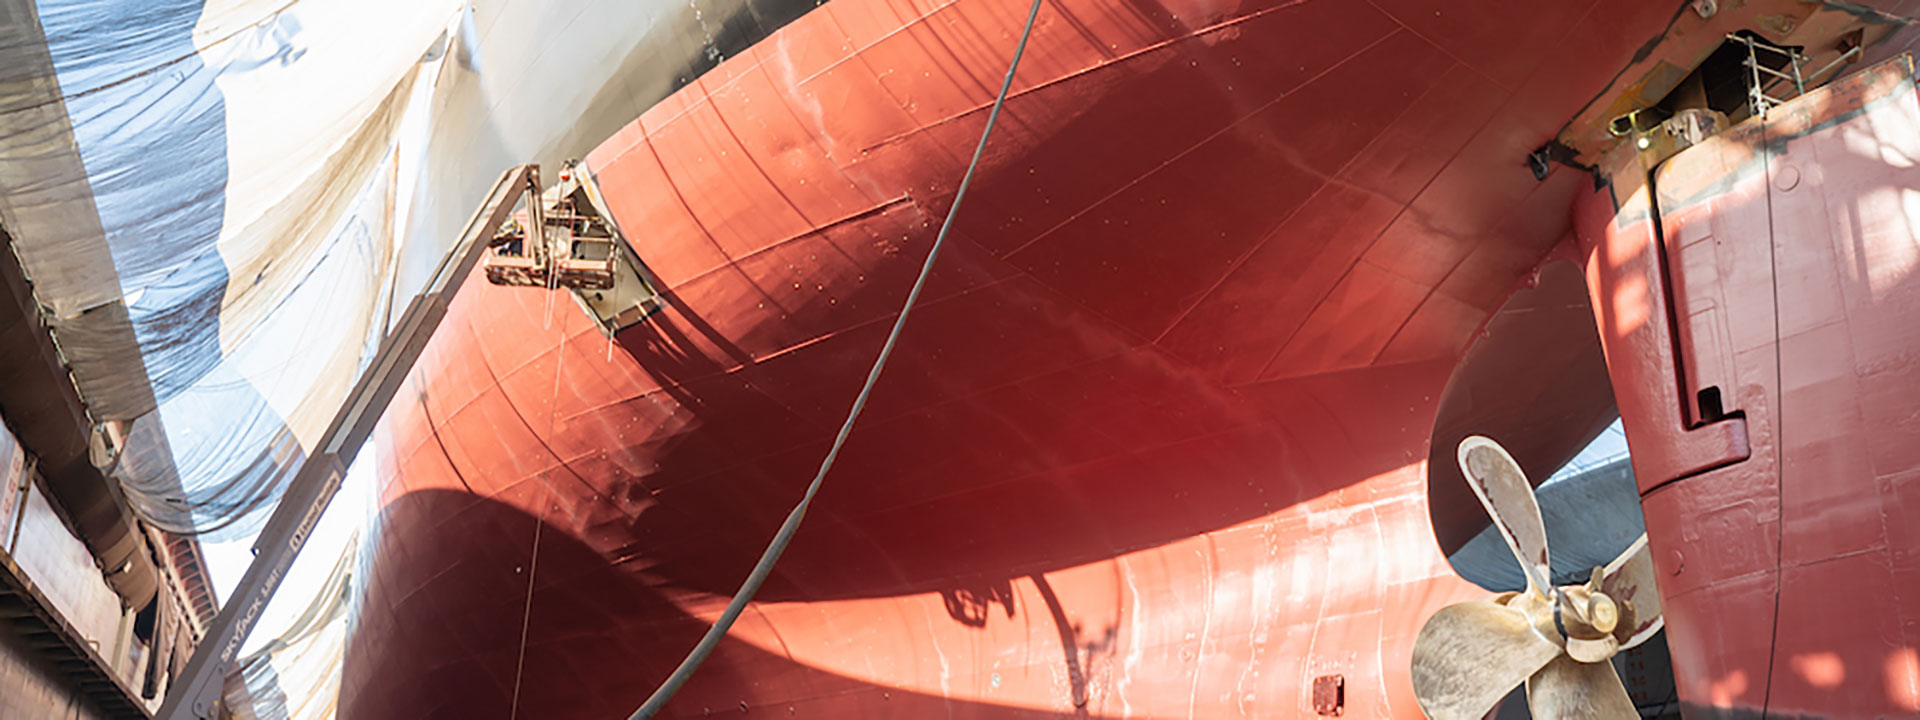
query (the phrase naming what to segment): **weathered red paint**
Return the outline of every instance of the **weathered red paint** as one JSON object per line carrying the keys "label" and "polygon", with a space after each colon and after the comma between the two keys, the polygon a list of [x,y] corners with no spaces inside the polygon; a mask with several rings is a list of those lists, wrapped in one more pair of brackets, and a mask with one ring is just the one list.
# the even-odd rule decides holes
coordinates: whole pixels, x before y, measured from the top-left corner
{"label": "weathered red paint", "polygon": [[[1661,246],[1650,189],[1636,166],[1613,175],[1614,185],[1587,197],[1575,211],[1595,250],[1585,263],[1601,328],[1618,389],[1614,392],[1621,416],[1635,421],[1629,438],[1635,453],[1635,479],[1643,494],[1677,479],[1746,460],[1752,454],[1745,417],[1708,417],[1702,413],[1701,391],[1718,386],[1698,383],[1699,372],[1682,373],[1683,349],[1676,349],[1675,314],[1667,295],[1672,285],[1666,265],[1659,255]],[[1681,348],[1695,347],[1683,339]],[[1623,376],[1621,367],[1635,368]],[[1630,147],[1623,156],[1634,159]],[[1686,370],[1698,370],[1688,361]]]}
{"label": "weathered red paint", "polygon": [[[767,712],[820,717],[1131,717],[1312,716],[1314,678],[1341,675],[1345,717],[1418,717],[1405,666],[1414,634],[1437,607],[1485,593],[1454,576],[1434,541],[1424,469],[1439,398],[1474,333],[1569,230],[1568,205],[1590,179],[1566,170],[1537,183],[1522,164],[1674,18],[1674,3],[1200,2],[1048,2],[977,183],[896,357],[807,522],[756,603],[669,710],[682,716]],[[645,113],[588,158],[616,218],[669,297],[665,310],[609,342],[564,300],[471,279],[382,428],[383,510],[343,682],[343,717],[618,717],[638,705],[717,613],[816,468],[943,216],[1022,18],[1023,2],[834,0]]]}
{"label": "weathered red paint", "polygon": [[[1920,536],[1911,530],[1920,480],[1920,415],[1920,327],[1912,321],[1920,306],[1920,166],[1920,108],[1908,59],[1850,77],[1684,152],[1659,168],[1649,189],[1629,167],[1613,174],[1614,186],[1581,199],[1576,210],[1603,342],[1628,434],[1665,603],[1668,636],[1682,701],[1698,708],[1826,717],[1890,717],[1920,712],[1913,690],[1920,678],[1909,659],[1920,644]],[[1738,412],[1751,444],[1751,457],[1701,473],[1688,437],[1705,432],[1673,422],[1694,389],[1720,387],[1727,412]],[[1662,252],[1677,323],[1669,332],[1662,306],[1668,295],[1643,291],[1657,280]],[[1676,396],[1675,356],[1681,358],[1688,395]],[[1663,242],[1655,243],[1649,208],[1657,205]]]}

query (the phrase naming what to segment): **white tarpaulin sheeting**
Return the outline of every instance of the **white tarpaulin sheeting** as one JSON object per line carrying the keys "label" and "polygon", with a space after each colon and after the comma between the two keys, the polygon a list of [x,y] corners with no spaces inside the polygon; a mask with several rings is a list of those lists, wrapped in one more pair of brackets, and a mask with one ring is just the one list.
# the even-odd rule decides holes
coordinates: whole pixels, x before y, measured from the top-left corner
{"label": "white tarpaulin sheeting", "polygon": [[31,8],[19,0],[5,0],[10,29],[37,15],[36,32],[8,32],[0,56],[14,61],[1,103],[10,135],[0,139],[0,211],[95,419],[129,421],[129,438],[115,473],[137,508],[153,522],[176,533],[223,528],[238,520],[258,520],[288,471],[327,424],[382,328],[375,327],[390,296],[400,237],[394,223],[401,154],[423,152],[424,132],[404,143],[401,130],[408,116],[425,113],[439,49],[464,7],[450,0],[340,0],[123,3],[110,0],[49,0]]}

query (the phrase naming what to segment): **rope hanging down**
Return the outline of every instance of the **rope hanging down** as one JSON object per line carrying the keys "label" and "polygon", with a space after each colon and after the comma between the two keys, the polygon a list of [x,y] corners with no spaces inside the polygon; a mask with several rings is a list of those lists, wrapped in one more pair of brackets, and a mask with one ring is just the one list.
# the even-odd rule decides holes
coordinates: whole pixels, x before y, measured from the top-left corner
{"label": "rope hanging down", "polygon": [[629,720],[648,720],[656,715],[693,674],[725,635],[768,576],[797,531],[807,509],[820,488],[877,382],[928,279],[966,194],[1010,89],[1014,76],[1030,37],[1042,0],[1033,0],[1022,32],[999,91],[993,103],[979,141],[927,257],[879,354],[820,467],[801,499],[791,512],[753,569],[715,623],[661,686],[630,716]]}

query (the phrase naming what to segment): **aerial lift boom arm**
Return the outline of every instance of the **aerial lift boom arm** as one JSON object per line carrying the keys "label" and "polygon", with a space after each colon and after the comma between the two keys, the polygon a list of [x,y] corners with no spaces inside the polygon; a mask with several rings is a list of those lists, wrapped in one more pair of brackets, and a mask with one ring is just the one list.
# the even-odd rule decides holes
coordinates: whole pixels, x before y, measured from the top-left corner
{"label": "aerial lift boom arm", "polygon": [[344,475],[443,317],[453,298],[521,197],[527,197],[534,228],[539,228],[540,185],[537,165],[520,165],[504,172],[424,289],[415,295],[326,431],[293,478],[252,549],[255,556],[230,598],[210,625],[180,677],[175,679],[157,716],[162,720],[194,720],[214,717],[220,702],[224,679],[236,661],[238,653],[337,490]]}

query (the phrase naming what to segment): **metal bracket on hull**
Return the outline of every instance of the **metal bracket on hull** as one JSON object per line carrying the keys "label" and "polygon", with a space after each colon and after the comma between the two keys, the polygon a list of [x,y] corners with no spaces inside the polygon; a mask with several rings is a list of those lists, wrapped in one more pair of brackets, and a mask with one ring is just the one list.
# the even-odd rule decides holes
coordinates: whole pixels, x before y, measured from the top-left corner
{"label": "metal bracket on hull", "polygon": [[339,487],[342,478],[437,327],[455,295],[489,245],[481,240],[503,224],[520,198],[539,189],[537,165],[523,165],[508,170],[498,180],[428,284],[411,302],[364,374],[355,385],[312,453],[301,466],[253,547],[255,558],[204,636],[155,717],[170,720],[215,717],[225,678],[245,641]]}
{"label": "metal bracket on hull", "polygon": [[1577,162],[1578,152],[1558,140],[1553,140],[1532,152],[1527,156],[1527,165],[1537,181],[1544,181],[1550,175],[1553,163],[1558,163],[1583,171],[1591,173],[1593,168]]}

